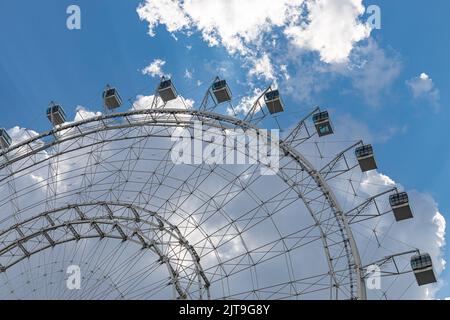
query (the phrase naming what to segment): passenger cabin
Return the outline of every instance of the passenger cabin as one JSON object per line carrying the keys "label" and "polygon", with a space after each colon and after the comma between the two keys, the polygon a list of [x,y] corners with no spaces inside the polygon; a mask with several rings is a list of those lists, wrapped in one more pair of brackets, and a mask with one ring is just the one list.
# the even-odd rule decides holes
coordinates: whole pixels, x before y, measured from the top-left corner
{"label": "passenger cabin", "polygon": [[333,128],[331,122],[329,118],[329,115],[327,111],[324,111],[316,113],[313,116],[313,121],[317,131],[317,132],[320,138],[321,137],[328,135],[333,134]]}
{"label": "passenger cabin", "polygon": [[105,107],[110,110],[120,107],[122,103],[122,100],[119,94],[117,89],[107,86],[104,92],[103,93],[103,98]]}
{"label": "passenger cabin", "polygon": [[5,129],[1,128],[0,129],[0,147],[1,149],[5,149],[9,148],[12,142],[12,140],[11,138]]}
{"label": "passenger cabin", "polygon": [[434,272],[431,257],[427,252],[423,254],[417,254],[411,258],[411,267],[413,271],[419,286],[425,285],[437,282]]}
{"label": "passenger cabin", "polygon": [[413,215],[409,204],[409,200],[408,196],[406,192],[400,192],[402,193],[398,193],[391,195],[390,194],[389,201],[395,217],[396,221],[399,221],[408,219],[413,218]]}
{"label": "passenger cabin", "polygon": [[227,84],[226,80],[218,80],[214,82],[212,86],[212,90],[218,104],[229,101],[231,101],[232,95],[230,90]]}
{"label": "passenger cabin", "polygon": [[374,155],[373,148],[370,144],[368,145],[364,145],[357,148],[356,147],[355,154],[358,161],[362,172],[365,172],[377,169],[376,161]]}
{"label": "passenger cabin", "polygon": [[47,109],[46,113],[48,119],[53,125],[54,126],[63,124],[66,120],[66,115],[62,107],[59,105],[53,102],[51,102],[51,103]]}
{"label": "passenger cabin", "polygon": [[265,102],[270,113],[270,114],[274,114],[285,111],[284,110],[284,106],[282,101],[278,90],[274,90],[267,92],[265,95]]}
{"label": "passenger cabin", "polygon": [[162,100],[166,103],[177,98],[178,96],[177,92],[171,80],[172,79],[163,79],[160,83],[158,87],[158,93]]}

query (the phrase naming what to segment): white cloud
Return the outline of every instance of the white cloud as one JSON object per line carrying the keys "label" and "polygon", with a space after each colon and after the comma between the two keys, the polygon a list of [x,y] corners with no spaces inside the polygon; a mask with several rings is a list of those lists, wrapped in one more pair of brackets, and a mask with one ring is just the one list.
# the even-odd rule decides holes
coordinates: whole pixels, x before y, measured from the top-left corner
{"label": "white cloud", "polygon": [[280,66],[280,71],[281,71],[283,75],[285,80],[288,81],[291,77],[288,71],[287,66],[288,65],[283,64],[281,65]]}
{"label": "white cloud", "polygon": [[367,43],[357,46],[352,53],[350,59],[350,64],[342,70],[341,74],[351,79],[354,87],[360,95],[362,95],[369,105],[377,106],[381,103],[380,99],[382,95],[386,95],[394,82],[399,76],[402,66],[400,59],[393,52],[390,56],[382,49],[381,49],[376,41],[370,39]]}
{"label": "white cloud", "polygon": [[[233,0],[177,0],[173,1],[157,0],[144,0],[137,10],[140,18],[148,23],[151,36],[155,31],[157,26],[163,26],[171,33],[182,32],[189,36],[197,31],[209,46],[222,46],[230,54],[240,57],[251,78],[279,83],[300,102],[310,102],[313,95],[329,87],[334,79],[340,75],[351,79],[356,93],[362,96],[370,105],[380,105],[381,95],[387,94],[400,73],[401,63],[397,56],[387,54],[375,41],[370,39],[371,28],[364,18],[365,8],[362,0],[249,0],[245,1]],[[319,59],[306,54],[310,52],[317,52]],[[298,65],[300,60],[305,65]]]}
{"label": "white cloud", "polygon": [[[239,103],[235,108],[234,106],[234,111],[233,113],[233,109],[229,108],[227,110],[228,115],[233,115],[234,113],[239,114],[245,115],[249,112],[256,101],[263,91],[258,88],[254,89],[254,90],[252,95],[246,96],[241,99]],[[258,105],[256,111],[254,112],[259,112],[259,107]]]}
{"label": "white cloud", "polygon": [[353,94],[362,97],[369,106],[380,106],[382,101],[381,97],[385,97],[389,94],[393,84],[398,78],[402,69],[402,62],[398,54],[394,51],[389,51],[383,50],[375,40],[370,39],[360,43],[354,47],[350,55],[347,63],[335,64],[326,64],[317,60],[311,60],[294,50],[289,52],[289,56],[295,56],[298,61],[289,64],[289,72],[287,80],[291,80],[281,82],[282,87],[293,96],[293,98],[301,102],[317,103],[317,95],[325,90],[329,89],[339,77],[351,81],[351,87],[342,89],[341,94]]}
{"label": "white cloud", "polygon": [[[301,48],[319,52],[322,60],[328,63],[342,62],[346,60],[355,43],[366,38],[370,35],[370,28],[358,18],[365,12],[361,0],[248,0],[244,1],[236,0],[189,0],[183,1],[147,0],[137,8],[140,19],[149,22],[149,35],[154,35],[154,28],[159,25],[165,25],[169,32],[174,32],[188,30],[199,30],[204,40],[211,46],[223,45],[231,54],[238,53],[245,56],[252,56],[252,48],[256,46],[260,47],[265,36],[269,35],[276,28],[280,28],[292,43]],[[273,43],[273,38],[266,44]]]}
{"label": "white cloud", "polygon": [[425,99],[429,101],[434,105],[439,105],[440,94],[439,89],[436,88],[434,83],[427,73],[421,73],[420,76],[414,78],[407,81],[407,85],[410,89],[415,99]]}
{"label": "white cloud", "polygon": [[[380,95],[386,94],[400,73],[401,64],[397,56],[389,56],[375,41],[370,40],[371,27],[364,19],[365,8],[362,0],[249,0],[245,1],[233,0],[177,0],[173,1],[157,0],[143,0],[137,11],[141,20],[145,21],[149,24],[150,35],[154,35],[157,26],[163,26],[171,33],[181,32],[189,36],[197,32],[208,45],[224,47],[230,55],[241,58],[250,78],[267,81],[282,85],[285,91],[301,102],[311,102],[314,95],[329,87],[338,75],[351,78],[356,93],[363,96],[370,105],[380,105]],[[316,52],[318,57],[308,55],[309,52]],[[227,77],[219,70],[220,75]],[[298,61],[303,61],[301,66]]]}
{"label": "white cloud", "polygon": [[264,54],[260,59],[255,59],[253,63],[254,63],[253,67],[249,70],[249,75],[258,77],[258,78],[262,77],[266,80],[271,81],[275,81],[276,77],[274,72],[274,68],[271,62],[270,58],[268,54]]}
{"label": "white cloud", "polygon": [[369,171],[363,179],[361,183],[362,192],[363,191],[367,194],[377,194],[380,189],[384,187],[391,187],[396,185],[395,181],[394,181],[389,177],[381,173],[380,173],[373,171]]}
{"label": "white cloud", "polygon": [[292,25],[285,29],[285,33],[292,41],[296,45],[301,48],[319,52],[322,61],[329,63],[341,63],[346,62],[354,46],[354,44],[369,37],[371,29],[367,24],[363,24],[358,18],[364,14],[365,10],[361,0],[312,0],[307,2],[307,7],[309,12],[308,19],[308,23],[297,25]]}
{"label": "white cloud", "polygon": [[81,106],[77,106],[76,111],[76,113],[74,121],[80,121],[84,120],[98,116],[100,116],[103,114],[100,112],[95,112],[87,110],[85,107]]}
{"label": "white cloud", "polygon": [[138,13],[141,19],[149,23],[150,34],[154,34],[154,28],[159,24],[164,24],[169,32],[179,31],[185,29],[195,28],[201,31],[204,40],[211,45],[223,45],[232,53],[236,52],[245,53],[249,50],[246,45],[254,43],[263,33],[269,31],[274,26],[282,26],[287,23],[287,19],[298,13],[303,0],[286,0],[282,1],[260,0],[254,0],[240,1],[236,0],[216,1],[203,0],[169,1],[145,1],[138,9]]}
{"label": "white cloud", "polygon": [[167,0],[159,0],[157,1],[147,1],[144,5],[140,5],[137,10],[139,17],[143,20],[145,19],[149,25],[149,35],[154,36],[154,28],[159,24],[164,24],[169,32],[179,31],[188,26],[189,26],[190,22],[189,18],[185,15],[183,10],[180,5],[177,1]]}
{"label": "white cloud", "polygon": [[35,131],[31,130],[19,127],[20,126],[16,126],[7,131],[9,132],[8,133],[11,137],[13,141],[13,143],[19,143],[26,140],[37,136],[39,134]]}
{"label": "white cloud", "polygon": [[149,75],[153,77],[159,76],[163,76],[164,74],[162,68],[166,63],[167,62],[161,59],[155,59],[153,62],[143,69],[142,70],[142,74],[147,75]]}
{"label": "white cloud", "polygon": [[288,53],[291,55],[296,57],[296,62],[289,64],[289,73],[287,72],[288,68],[281,67],[281,73],[283,74],[284,80],[280,82],[280,87],[283,87],[283,91],[288,94],[291,95],[294,100],[304,103],[317,104],[316,95],[329,88],[332,82],[336,76],[336,72],[317,60],[310,60],[300,54],[296,51]]}
{"label": "white cloud", "polygon": [[[177,98],[168,102],[165,106],[165,108],[182,109],[189,109],[193,108],[195,102],[191,99],[185,98],[179,95]],[[133,109],[136,110],[149,109],[152,107],[154,100],[154,95],[146,96],[142,95],[138,95],[133,105]],[[164,105],[163,101],[159,98],[158,100],[157,108],[162,108]]]}

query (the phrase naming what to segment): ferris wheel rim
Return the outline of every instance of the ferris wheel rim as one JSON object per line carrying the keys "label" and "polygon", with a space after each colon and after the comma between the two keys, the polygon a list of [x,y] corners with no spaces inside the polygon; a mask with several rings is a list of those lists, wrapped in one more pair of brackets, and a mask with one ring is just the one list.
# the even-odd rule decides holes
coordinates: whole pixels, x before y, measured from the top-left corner
{"label": "ferris wheel rim", "polygon": [[[83,125],[93,123],[103,123],[108,120],[113,119],[126,119],[130,117],[142,115],[147,115],[151,116],[151,120],[141,121],[128,121],[120,126],[106,125],[98,130],[93,130],[90,132],[105,131],[112,130],[124,127],[135,127],[139,125],[143,126],[164,123],[163,119],[159,119],[154,115],[183,115],[227,123],[245,130],[259,130],[261,129],[249,122],[238,119],[234,117],[208,111],[203,111],[192,109],[174,109],[165,108],[161,109],[153,109],[133,110],[120,113],[104,114],[79,121],[59,126],[51,130],[35,136],[20,143],[13,145],[8,149],[0,152],[0,157],[4,156],[7,161],[0,164],[0,169],[5,168],[13,162],[29,156],[34,152],[45,150],[64,141],[62,141],[56,138],[58,134],[72,128],[78,128],[80,135],[72,135],[67,138],[68,140],[89,134],[84,132],[80,129]],[[332,209],[336,220],[343,227],[343,243],[350,246],[350,259],[347,253],[348,263],[348,271],[351,280],[355,272],[357,289],[356,297],[351,291],[351,298],[362,299],[366,299],[366,295],[364,281],[362,274],[362,266],[357,245],[350,227],[343,211],[331,188],[321,174],[319,170],[316,170],[312,164],[293,147],[281,140],[279,144],[280,149],[286,157],[288,156],[295,160],[300,167],[306,169],[311,178],[319,185],[325,198]],[[24,154],[17,158],[9,158],[8,154],[25,146],[30,146],[35,142],[44,140],[49,137],[54,139],[38,148],[29,153]],[[309,212],[318,225],[317,226],[321,231],[321,235],[325,254],[330,262],[331,257],[326,244],[325,235],[319,222],[315,218],[314,213],[311,208],[307,207]],[[184,123],[194,123],[190,118],[188,122],[177,118],[177,122],[171,124],[175,126]],[[333,265],[329,264],[330,273],[334,273]],[[216,126],[213,122],[205,123],[210,126]]]}
{"label": "ferris wheel rim", "polygon": [[[40,218],[46,217],[52,214],[68,210],[74,209],[82,214],[80,208],[100,207],[105,209],[105,216],[89,218],[90,217],[82,217],[58,224],[42,227],[37,231],[29,235],[25,235],[16,242],[1,250],[0,255],[24,244],[40,235],[47,235],[48,231],[66,228],[75,225],[109,225],[117,228],[118,227],[122,230],[120,235],[107,234],[85,235],[75,233],[71,237],[51,243],[27,252],[21,257],[19,257],[6,266],[0,265],[0,272],[5,272],[23,260],[30,258],[34,255],[51,248],[71,242],[78,241],[82,239],[106,238],[124,241],[129,241],[135,244],[142,245],[142,249],[148,249],[159,256],[161,260],[167,267],[170,276],[178,288],[180,285],[169,260],[165,260],[154,239],[149,239],[144,233],[141,227],[137,226],[132,229],[122,222],[136,221],[148,226],[159,227],[161,231],[167,232],[181,244],[191,256],[196,273],[205,281],[204,285],[205,293],[209,298],[209,285],[208,280],[199,261],[195,261],[195,250],[178,230],[178,228],[169,221],[157,213],[133,204],[123,202],[104,201],[70,204],[40,213],[22,221],[1,232],[0,237]],[[115,215],[110,207],[126,208],[138,215],[133,218],[128,218]],[[163,222],[163,226],[156,226],[152,222],[140,218],[140,213],[149,214],[157,220]],[[179,288],[180,296],[188,296],[181,288]],[[122,232],[124,228],[127,232]]]}

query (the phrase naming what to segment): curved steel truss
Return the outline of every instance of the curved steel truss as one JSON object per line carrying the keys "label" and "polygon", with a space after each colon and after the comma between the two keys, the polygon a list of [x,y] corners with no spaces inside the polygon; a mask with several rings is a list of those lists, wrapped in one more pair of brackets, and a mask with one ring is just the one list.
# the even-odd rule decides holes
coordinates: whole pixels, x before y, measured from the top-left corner
{"label": "curved steel truss", "polygon": [[[0,275],[6,275],[21,263],[34,264],[34,257],[70,243],[83,243],[87,240],[129,242],[140,246],[139,250],[149,250],[158,263],[165,265],[170,281],[153,288],[155,292],[166,286],[173,287],[173,297],[186,299],[239,298],[274,299],[299,298],[366,299],[365,270],[351,225],[355,221],[380,217],[386,212],[364,214],[367,209],[390,190],[350,208],[342,208],[331,182],[357,170],[357,165],[351,151],[359,142],[326,161],[317,169],[299,149],[315,137],[304,118],[278,145],[281,156],[279,169],[274,177],[263,177],[256,172],[265,164],[256,162],[243,166],[230,167],[204,163],[178,166],[171,161],[173,131],[181,129],[193,131],[196,122],[201,122],[204,128],[217,128],[226,137],[228,131],[237,129],[264,134],[254,123],[207,111],[162,108],[138,110],[122,113],[104,115],[64,125],[16,144],[0,153],[0,187],[7,191],[8,196],[0,200],[0,207],[3,212],[10,211],[1,222],[0,243]],[[154,296],[152,290],[143,290],[142,298]],[[353,193],[357,193],[351,178],[346,180]],[[26,288],[44,280],[35,280],[25,284]],[[116,287],[121,297],[127,297],[123,290]],[[112,283],[122,282],[107,275]],[[90,269],[100,270],[101,264]],[[205,139],[201,143],[213,143]]]}
{"label": "curved steel truss", "polygon": [[[209,282],[200,266],[200,259],[194,248],[180,233],[178,228],[156,214],[132,205],[109,202],[99,202],[71,205],[44,212],[21,222],[0,233],[0,238],[11,238],[18,234],[16,240],[9,243],[4,243],[0,249],[0,272],[5,272],[19,262],[41,251],[72,241],[78,241],[82,239],[107,238],[129,241],[142,245],[142,249],[147,249],[152,251],[158,256],[158,260],[166,265],[174,286],[180,298],[187,299],[209,297],[208,289]],[[172,266],[179,260],[176,256],[180,254],[189,256],[184,260],[188,264]],[[195,296],[191,295],[189,288],[195,284]],[[187,284],[188,288],[183,288],[179,278],[183,278],[183,283]],[[162,254],[166,251],[170,254]]]}

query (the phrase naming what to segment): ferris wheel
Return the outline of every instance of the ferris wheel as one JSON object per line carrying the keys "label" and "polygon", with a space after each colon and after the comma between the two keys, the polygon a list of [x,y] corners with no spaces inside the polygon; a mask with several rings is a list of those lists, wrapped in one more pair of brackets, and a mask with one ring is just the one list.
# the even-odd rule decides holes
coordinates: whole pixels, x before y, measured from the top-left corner
{"label": "ferris wheel", "polygon": [[[377,186],[375,194],[370,194],[364,184],[370,184],[370,175],[377,167],[374,149],[361,141],[338,141],[333,138],[342,128],[334,127],[329,111],[319,108],[309,110],[290,130],[283,130],[279,140],[271,139],[265,128],[280,128],[280,116],[287,111],[278,89],[266,88],[242,117],[233,105],[234,99],[226,80],[216,78],[208,88],[200,106],[195,109],[187,106],[170,79],[163,77],[149,103],[145,105],[134,104],[132,110],[116,113],[123,102],[116,88],[108,86],[103,93],[104,113],[68,123],[62,106],[52,101],[46,114],[53,128],[42,134],[26,131],[27,136],[13,142],[6,129],[0,132],[0,299],[369,299],[399,298],[413,286],[430,284],[436,281],[431,258],[427,253],[396,239],[390,231],[414,216],[407,193],[391,185]],[[231,165],[224,162],[199,161],[174,163],[173,154],[180,131],[190,134],[191,141],[204,149],[213,144],[223,144],[238,132],[264,137],[272,152],[278,154],[277,165],[252,158],[251,145],[248,140],[235,140],[224,148],[248,162]],[[74,266],[79,273],[79,288],[70,288],[68,268]],[[375,267],[383,284],[375,291],[367,285]],[[202,134],[213,130],[223,139],[212,139],[208,134],[195,135],[199,123]]]}

